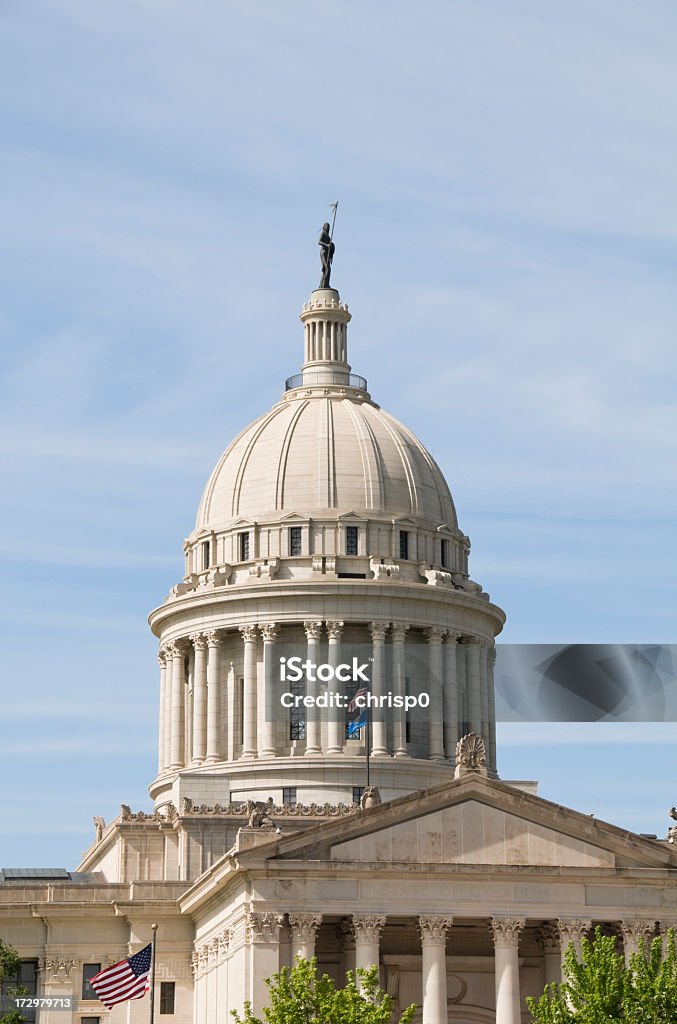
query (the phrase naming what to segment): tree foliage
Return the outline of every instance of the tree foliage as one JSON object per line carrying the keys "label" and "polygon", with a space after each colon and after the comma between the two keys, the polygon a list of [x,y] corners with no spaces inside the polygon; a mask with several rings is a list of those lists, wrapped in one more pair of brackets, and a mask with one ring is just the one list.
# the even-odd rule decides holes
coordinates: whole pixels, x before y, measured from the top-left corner
{"label": "tree foliage", "polygon": [[[13,948],[7,944],[0,937],[0,994],[10,1000],[17,996],[26,995],[25,989],[7,984],[7,980],[11,979],[17,975],[20,967],[21,961],[19,956]],[[25,1018],[15,1006],[10,1005],[4,1014],[0,1003],[0,1024],[24,1024]]]}
{"label": "tree foliage", "polygon": [[[243,1017],[236,1011],[231,1011],[236,1024],[389,1024],[393,1010],[393,999],[379,987],[377,967],[347,973],[345,987],[337,988],[333,980],[326,974],[318,976],[316,958],[309,960],[298,958],[292,968],[285,967],[266,981],[270,995],[270,1005],[263,1009],[263,1019],[254,1016],[250,1002],[245,1003]],[[400,1015],[399,1024],[410,1024],[416,1007],[412,1004]]]}
{"label": "tree foliage", "polygon": [[616,951],[615,936],[604,936],[598,926],[592,941],[586,937],[582,939],[580,961],[571,943],[565,954],[562,984],[549,984],[538,1000],[528,996],[526,1002],[535,1024],[609,1024],[618,1020],[631,1024],[674,1024],[677,1020],[677,961],[674,933],[670,929],[666,943],[658,936],[648,946],[643,942],[640,951],[632,955],[628,967],[623,956]]}

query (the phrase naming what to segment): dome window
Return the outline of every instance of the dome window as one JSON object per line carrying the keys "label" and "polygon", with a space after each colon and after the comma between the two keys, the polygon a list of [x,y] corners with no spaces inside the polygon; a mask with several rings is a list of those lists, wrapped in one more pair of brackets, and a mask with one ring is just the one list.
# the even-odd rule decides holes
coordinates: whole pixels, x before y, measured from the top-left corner
{"label": "dome window", "polygon": [[399,556],[401,560],[409,560],[409,531],[401,530],[399,533]]}
{"label": "dome window", "polygon": [[441,549],[440,558],[441,564],[443,568],[448,568],[448,541],[445,539],[441,539]]}
{"label": "dome window", "polygon": [[209,569],[211,559],[210,558],[210,540],[202,541],[202,569],[205,570]]}
{"label": "dome window", "polygon": [[359,538],[357,526],[346,526],[346,555],[358,555],[358,542]]}
{"label": "dome window", "polygon": [[239,561],[248,561],[250,557],[250,536],[248,531],[238,533],[238,551]]}
{"label": "dome window", "polygon": [[289,555],[293,557],[302,555],[302,528],[299,526],[294,526],[289,528]]}

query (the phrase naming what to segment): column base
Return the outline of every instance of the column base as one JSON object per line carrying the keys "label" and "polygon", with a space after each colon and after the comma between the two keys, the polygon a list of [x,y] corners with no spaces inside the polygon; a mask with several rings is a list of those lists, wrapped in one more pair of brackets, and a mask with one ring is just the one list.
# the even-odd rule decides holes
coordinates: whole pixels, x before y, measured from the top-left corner
{"label": "column base", "polygon": [[312,747],[314,748],[307,748],[305,752],[305,756],[322,756],[323,751],[319,748]]}
{"label": "column base", "polygon": [[274,758],[278,756],[277,750],[273,749],[264,749],[260,751],[258,756],[261,758]]}
{"label": "column base", "polygon": [[252,760],[257,759],[258,755],[257,751],[246,750],[248,751],[242,751],[239,760]]}
{"label": "column base", "polygon": [[393,755],[395,758],[402,759],[410,759],[411,755],[405,751],[401,751],[397,750]]}
{"label": "column base", "polygon": [[212,765],[216,764],[221,763],[224,759],[223,755],[217,754],[208,754],[203,763],[206,765]]}

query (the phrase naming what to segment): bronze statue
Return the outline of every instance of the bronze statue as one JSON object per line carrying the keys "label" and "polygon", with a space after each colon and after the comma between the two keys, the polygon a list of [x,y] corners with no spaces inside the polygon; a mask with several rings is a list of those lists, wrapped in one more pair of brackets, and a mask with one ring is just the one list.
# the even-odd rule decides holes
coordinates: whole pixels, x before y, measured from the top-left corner
{"label": "bronze statue", "polygon": [[319,239],[322,273],[319,287],[322,289],[330,287],[330,281],[331,269],[335,248],[330,231],[330,226],[327,221],[323,226]]}

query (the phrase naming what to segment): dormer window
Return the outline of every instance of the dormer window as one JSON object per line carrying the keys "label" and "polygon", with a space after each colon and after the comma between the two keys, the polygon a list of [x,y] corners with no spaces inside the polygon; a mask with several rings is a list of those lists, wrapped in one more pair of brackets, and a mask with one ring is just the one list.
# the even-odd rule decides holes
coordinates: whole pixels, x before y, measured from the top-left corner
{"label": "dormer window", "polygon": [[357,526],[346,526],[346,555],[354,556],[358,555],[358,546],[359,538]]}
{"label": "dormer window", "polygon": [[302,555],[302,528],[299,526],[289,527],[289,555],[293,557]]}
{"label": "dormer window", "polygon": [[245,561],[249,560],[250,554],[249,532],[240,532],[238,535],[238,551],[239,561]]}

